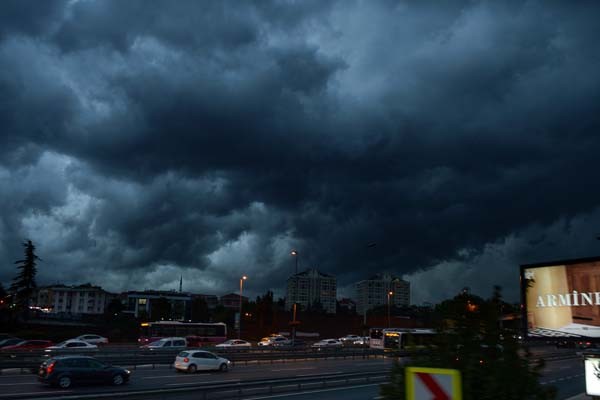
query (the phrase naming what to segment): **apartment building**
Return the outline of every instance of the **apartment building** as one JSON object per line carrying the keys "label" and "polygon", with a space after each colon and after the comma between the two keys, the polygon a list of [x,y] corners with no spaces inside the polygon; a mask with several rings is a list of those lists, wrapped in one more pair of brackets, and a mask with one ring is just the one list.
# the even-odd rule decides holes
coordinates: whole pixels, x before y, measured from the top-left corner
{"label": "apartment building", "polygon": [[291,310],[294,303],[301,305],[304,309],[308,309],[319,304],[326,313],[332,314],[336,314],[336,304],[337,286],[336,278],[331,275],[325,274],[314,269],[309,269],[305,271],[291,276],[287,281],[286,302],[285,304],[286,310]]}
{"label": "apartment building", "polygon": [[391,305],[398,306],[406,306],[410,305],[410,283],[402,279],[393,276],[387,273],[383,273],[374,275],[368,279],[361,281],[355,284],[356,296],[356,310],[358,314],[363,314],[367,311],[375,307],[383,305],[387,305],[388,299],[388,293],[393,292],[389,299]]}

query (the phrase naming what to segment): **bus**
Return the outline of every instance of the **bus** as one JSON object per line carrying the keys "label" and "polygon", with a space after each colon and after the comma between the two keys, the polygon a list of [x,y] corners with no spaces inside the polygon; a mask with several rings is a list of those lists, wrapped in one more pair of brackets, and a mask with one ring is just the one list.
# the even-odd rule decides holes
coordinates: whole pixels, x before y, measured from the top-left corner
{"label": "bus", "polygon": [[155,322],[145,322],[141,323],[141,335],[137,342],[143,345],[159,340],[166,337],[185,337],[189,347],[213,346],[223,342],[227,339],[227,327],[225,323],[197,323],[174,321],[157,321]]}
{"label": "bus", "polygon": [[370,348],[388,350],[404,350],[410,347],[417,348],[423,348],[434,344],[436,336],[436,331],[432,329],[418,329],[396,328],[370,328],[370,340],[369,344]]}

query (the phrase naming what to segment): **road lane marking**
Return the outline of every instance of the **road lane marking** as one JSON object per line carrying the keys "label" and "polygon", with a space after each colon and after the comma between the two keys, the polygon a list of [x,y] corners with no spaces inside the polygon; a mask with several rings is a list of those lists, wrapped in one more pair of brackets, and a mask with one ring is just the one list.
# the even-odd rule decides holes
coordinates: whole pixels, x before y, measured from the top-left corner
{"label": "road lane marking", "polygon": [[[322,374],[304,374],[296,375],[296,377],[304,377],[319,376],[323,376],[324,374],[320,373]],[[326,374],[326,375],[333,374],[340,374],[344,372],[342,371],[334,371],[336,372],[331,372]]]}
{"label": "road lane marking", "polygon": [[52,394],[67,394],[74,393],[74,391],[42,391],[40,392],[20,392],[8,394],[0,394],[0,398],[5,397],[11,397],[18,396],[31,395]]}
{"label": "road lane marking", "polygon": [[195,385],[199,383],[219,384],[224,383],[238,383],[241,381],[239,380],[225,380],[224,381],[220,381],[200,382],[180,383],[165,384],[165,386],[176,386],[191,385]]}
{"label": "road lane marking", "polygon": [[246,397],[242,400],[260,400],[264,399],[285,398],[295,396],[303,395],[313,393],[319,393],[335,391],[354,389],[358,388],[367,387],[378,386],[381,384],[367,384],[365,385],[359,385],[340,388],[334,388],[317,390],[305,391],[294,393],[287,393],[275,395],[268,396],[254,397]]}
{"label": "road lane marking", "polygon": [[165,378],[180,378],[193,377],[198,378],[204,376],[209,376],[213,374],[209,374],[195,375],[189,374],[187,375],[169,375],[157,376],[141,377],[141,379],[146,379]]}
{"label": "road lane marking", "polygon": [[29,385],[41,385],[41,383],[39,382],[25,382],[17,383],[19,382],[16,382],[12,383],[6,383],[0,384],[0,386],[12,386]]}
{"label": "road lane marking", "polygon": [[287,371],[307,370],[313,370],[318,368],[314,367],[304,367],[302,368],[297,368],[279,369],[273,369],[271,370],[272,372]]}

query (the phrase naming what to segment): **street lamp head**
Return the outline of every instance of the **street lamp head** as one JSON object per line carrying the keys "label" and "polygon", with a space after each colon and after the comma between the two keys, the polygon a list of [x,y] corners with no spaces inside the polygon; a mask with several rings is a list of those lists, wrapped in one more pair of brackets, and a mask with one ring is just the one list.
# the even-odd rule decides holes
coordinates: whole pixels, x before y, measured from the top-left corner
{"label": "street lamp head", "polygon": [[390,291],[389,290],[388,295],[392,296],[390,295],[393,295],[393,293],[394,292]]}
{"label": "street lamp head", "polygon": [[299,253],[295,250],[292,250],[290,253],[290,255],[295,256],[299,255],[297,254]]}
{"label": "street lamp head", "polygon": [[242,280],[247,280],[247,276],[245,274],[243,277],[242,275]]}

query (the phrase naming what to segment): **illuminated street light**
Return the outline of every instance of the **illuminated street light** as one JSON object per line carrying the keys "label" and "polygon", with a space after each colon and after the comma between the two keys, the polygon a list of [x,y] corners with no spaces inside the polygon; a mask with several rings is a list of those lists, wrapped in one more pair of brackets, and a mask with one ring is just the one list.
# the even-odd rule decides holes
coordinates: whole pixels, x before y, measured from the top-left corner
{"label": "illuminated street light", "polygon": [[388,329],[391,325],[390,324],[391,320],[390,315],[390,301],[391,295],[392,297],[394,293],[391,291],[390,290],[387,294],[387,305],[388,311],[387,320]]}
{"label": "illuminated street light", "polygon": [[299,273],[298,272],[298,260],[299,254],[297,250],[292,250],[289,254],[295,257],[295,274]]}
{"label": "illuminated street light", "polygon": [[243,283],[246,279],[247,281],[247,276],[243,275],[240,279],[240,285],[239,306],[239,316],[238,335],[238,339],[241,339],[241,334],[242,314],[242,303]]}
{"label": "illuminated street light", "polygon": [[296,315],[297,307],[296,298],[298,295],[298,276],[297,278],[298,270],[298,262],[299,254],[297,250],[293,249],[290,253],[291,256],[295,257],[295,273],[294,278],[295,282],[294,283],[295,291],[293,300],[293,304],[292,315],[293,313],[292,322],[292,340],[295,344],[296,336],[296,328],[297,324],[296,319]]}

